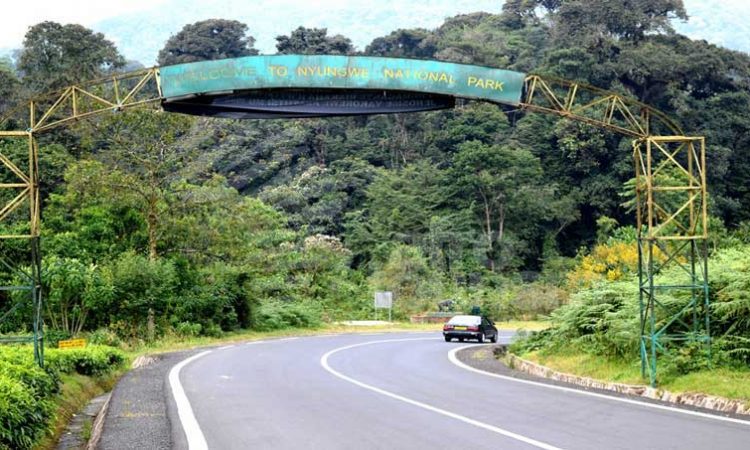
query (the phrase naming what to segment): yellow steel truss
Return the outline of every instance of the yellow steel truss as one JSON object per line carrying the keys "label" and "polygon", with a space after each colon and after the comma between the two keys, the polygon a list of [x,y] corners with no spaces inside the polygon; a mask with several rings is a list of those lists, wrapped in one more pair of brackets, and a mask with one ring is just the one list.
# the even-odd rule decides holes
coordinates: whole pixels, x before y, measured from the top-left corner
{"label": "yellow steel truss", "polygon": [[654,135],[679,135],[683,134],[679,126],[664,113],[649,106],[618,93],[607,91],[580,83],[536,75],[529,75],[525,81],[525,96],[521,105],[523,109],[553,114],[607,129],[635,138],[643,138]]}
{"label": "yellow steel truss", "polygon": [[159,82],[158,67],[116,75],[69,87],[40,96],[12,111],[0,120],[0,127],[10,120],[14,120],[17,128],[21,128],[33,133],[40,133],[93,115],[118,111],[160,101],[162,97]]}

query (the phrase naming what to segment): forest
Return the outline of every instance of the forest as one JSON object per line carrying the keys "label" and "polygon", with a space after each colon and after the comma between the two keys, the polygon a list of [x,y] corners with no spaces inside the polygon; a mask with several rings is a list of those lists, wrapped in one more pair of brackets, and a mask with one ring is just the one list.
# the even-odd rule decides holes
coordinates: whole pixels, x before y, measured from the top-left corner
{"label": "forest", "polygon": [[[150,342],[162,336],[217,336],[236,329],[270,330],[291,327],[310,327],[339,320],[373,318],[373,291],[394,291],[396,319],[437,309],[437,302],[453,298],[464,311],[475,305],[495,320],[552,318],[553,327],[523,342],[530,349],[565,347],[618,358],[637,358],[638,337],[636,228],[632,201],[633,157],[630,139],[589,125],[492,104],[462,100],[455,109],[423,113],[292,120],[225,120],[168,114],[148,108],[101,116],[40,136],[45,319],[49,341],[85,333],[93,343]],[[670,21],[689,18],[681,0],[621,0],[607,3],[578,0],[507,0],[501,14],[475,13],[448,18],[439,28],[386,30],[363,49],[355,49],[347,36],[329,35],[326,29],[299,27],[276,37],[278,54],[354,54],[440,60],[502,68],[573,80],[614,91],[664,111],[692,134],[707,136],[710,199],[712,332],[722,362],[745,366],[750,360],[750,99],[750,56],[674,33]],[[79,25],[44,22],[31,27],[15,57],[0,61],[0,115],[34,95],[105,75],[140,68],[142,63],[126,60],[105,36]],[[235,20],[210,19],[187,25],[165,43],[158,57],[159,66],[257,54],[251,29]],[[0,333],[29,332],[31,307],[23,293],[0,292],[0,313],[10,312],[0,326]],[[24,157],[25,143],[0,140],[0,152],[11,159]],[[4,259],[19,259],[21,249],[6,241],[0,249]]]}

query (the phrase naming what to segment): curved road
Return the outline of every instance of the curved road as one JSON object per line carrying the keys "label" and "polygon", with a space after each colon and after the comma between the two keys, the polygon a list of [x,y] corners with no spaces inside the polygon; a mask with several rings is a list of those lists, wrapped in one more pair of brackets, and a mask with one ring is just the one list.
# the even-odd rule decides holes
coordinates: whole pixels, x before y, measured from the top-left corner
{"label": "curved road", "polygon": [[[707,417],[677,410],[592,396],[566,390],[483,375],[461,368],[449,360],[448,352],[465,344],[445,343],[437,333],[328,336],[239,344],[199,354],[171,371],[174,391],[180,415],[172,418],[176,447],[198,449],[203,438],[209,449],[435,449],[463,447],[477,449],[622,449],[643,448],[666,449],[747,449],[750,441],[750,422]],[[510,333],[500,337],[507,342]],[[179,400],[182,389],[186,397]]]}

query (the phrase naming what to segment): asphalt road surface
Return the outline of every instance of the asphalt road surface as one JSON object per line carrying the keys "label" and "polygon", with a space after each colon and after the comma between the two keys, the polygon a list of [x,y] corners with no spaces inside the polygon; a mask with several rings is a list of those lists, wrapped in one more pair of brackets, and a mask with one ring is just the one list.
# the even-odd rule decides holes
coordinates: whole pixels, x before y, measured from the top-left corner
{"label": "asphalt road surface", "polygon": [[[445,343],[439,333],[323,336],[235,345],[201,353],[172,369],[170,378],[177,405],[170,414],[176,448],[245,449],[483,449],[750,449],[750,423],[703,416],[670,408],[661,408],[483,375],[458,366],[448,358],[449,351],[467,344]],[[511,334],[505,334],[501,339],[507,341]]]}

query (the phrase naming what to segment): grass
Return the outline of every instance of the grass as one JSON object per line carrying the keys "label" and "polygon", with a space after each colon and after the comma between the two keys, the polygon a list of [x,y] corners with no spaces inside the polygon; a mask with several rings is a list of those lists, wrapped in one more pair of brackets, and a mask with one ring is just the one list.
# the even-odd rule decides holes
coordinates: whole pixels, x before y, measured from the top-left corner
{"label": "grass", "polygon": [[[648,384],[648,380],[642,379],[640,371],[640,361],[631,362],[620,360],[614,360],[592,355],[578,353],[552,354],[532,352],[522,355],[523,358],[551,368],[561,372],[607,381],[629,384]],[[683,375],[674,375],[666,374],[658,384],[659,388],[675,393],[700,393],[750,402],[750,369],[737,369],[723,367],[710,370],[699,371]]]}
{"label": "grass", "polygon": [[[389,324],[370,326],[361,326],[338,324],[330,324],[317,328],[294,328],[265,332],[243,330],[226,333],[219,337],[185,337],[174,335],[168,335],[152,343],[123,347],[131,357],[136,357],[141,355],[167,352],[193,348],[238,342],[298,336],[310,336],[323,334],[354,333],[372,333],[433,331],[438,333],[442,328],[442,324],[417,324],[397,322]],[[497,329],[534,331],[547,328],[547,322],[537,321],[504,321],[506,322],[496,322]]]}
{"label": "grass", "polygon": [[641,376],[640,369],[640,362],[632,364],[622,360],[610,360],[584,353],[554,354],[532,352],[522,355],[523,358],[561,372],[602,380],[628,384],[644,384],[645,382]]}

